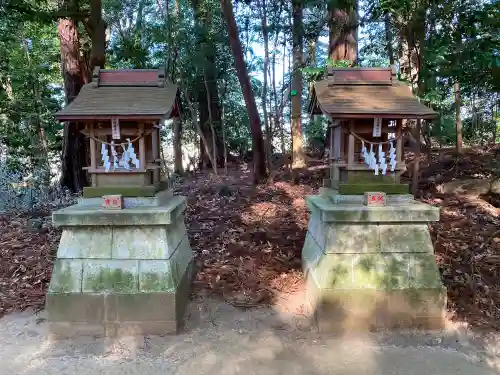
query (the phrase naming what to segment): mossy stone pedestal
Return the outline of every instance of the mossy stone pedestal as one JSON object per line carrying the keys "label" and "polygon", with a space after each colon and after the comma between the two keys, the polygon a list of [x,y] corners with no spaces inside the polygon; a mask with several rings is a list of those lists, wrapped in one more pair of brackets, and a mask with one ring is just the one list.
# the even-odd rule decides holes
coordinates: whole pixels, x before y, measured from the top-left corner
{"label": "mossy stone pedestal", "polygon": [[182,214],[186,207],[186,197],[173,196],[169,190],[157,193],[154,197],[124,197],[124,210],[102,209],[100,198],[81,198],[77,204],[53,213],[53,223],[63,229],[47,297],[46,305],[51,334],[60,337],[79,335],[114,336],[122,335],[175,333],[182,328],[192,278],[194,273],[192,251],[190,247]]}
{"label": "mossy stone pedestal", "polygon": [[307,291],[320,331],[337,332],[402,328],[440,329],[443,325],[446,300],[446,290],[441,281],[427,224],[439,220],[439,208],[417,202],[409,195],[388,195],[386,206],[378,207],[363,206],[363,195],[341,195],[331,189],[322,189],[322,195],[305,197],[311,214],[306,239],[302,253],[303,267],[307,280]]}

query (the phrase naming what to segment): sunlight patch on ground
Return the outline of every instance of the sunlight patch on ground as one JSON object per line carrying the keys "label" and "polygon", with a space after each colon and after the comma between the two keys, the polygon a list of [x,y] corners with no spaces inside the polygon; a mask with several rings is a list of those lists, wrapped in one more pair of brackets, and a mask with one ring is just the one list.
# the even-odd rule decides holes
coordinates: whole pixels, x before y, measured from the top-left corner
{"label": "sunlight patch on ground", "polygon": [[44,357],[44,353],[50,352],[52,345],[52,341],[46,340],[40,345],[36,345],[30,346],[24,349],[15,360],[15,363],[20,365],[25,362],[26,366],[23,372],[24,373],[35,370],[44,366],[46,361]]}
{"label": "sunlight patch on ground", "polygon": [[260,218],[272,218],[276,217],[276,214],[278,210],[278,208],[277,204],[266,202],[259,202],[261,203],[256,203],[251,206],[250,209],[250,215],[254,215]]}

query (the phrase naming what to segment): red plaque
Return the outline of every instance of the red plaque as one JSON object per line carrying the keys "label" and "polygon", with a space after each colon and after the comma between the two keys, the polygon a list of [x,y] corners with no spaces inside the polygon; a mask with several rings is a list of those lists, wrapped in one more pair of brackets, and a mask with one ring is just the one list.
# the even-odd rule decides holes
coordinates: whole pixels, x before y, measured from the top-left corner
{"label": "red plaque", "polygon": [[102,197],[102,207],[106,209],[123,209],[123,197],[120,195],[108,195]]}
{"label": "red plaque", "polygon": [[364,195],[364,204],[367,206],[385,206],[386,200],[386,196],[384,192],[365,192]]}

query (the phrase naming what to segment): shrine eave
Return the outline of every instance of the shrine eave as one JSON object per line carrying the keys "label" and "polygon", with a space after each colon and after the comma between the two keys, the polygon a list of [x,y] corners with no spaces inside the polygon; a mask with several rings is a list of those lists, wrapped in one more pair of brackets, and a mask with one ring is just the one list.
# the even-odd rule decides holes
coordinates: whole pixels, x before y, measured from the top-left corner
{"label": "shrine eave", "polygon": [[99,121],[103,121],[110,120],[113,118],[124,119],[122,120],[139,121],[146,120],[157,121],[166,119],[170,117],[169,114],[161,115],[133,115],[125,114],[119,115],[113,114],[115,115],[56,115],[56,118],[60,121],[92,121],[94,120]]}
{"label": "shrine eave", "polygon": [[135,120],[160,120],[175,116],[179,113],[177,106],[179,101],[177,100],[178,90],[176,85],[169,83],[162,83],[162,85],[154,87],[141,84],[134,86],[96,86],[91,83],[83,86],[77,97],[69,104],[54,115],[59,121],[96,120],[107,120],[114,117],[117,118]]}
{"label": "shrine eave", "polygon": [[345,113],[347,112],[339,113],[334,113],[320,110],[316,113],[312,114],[323,114],[327,116],[332,119],[340,119],[344,120],[349,119],[370,119],[378,117],[386,119],[414,119],[433,120],[439,116],[435,114],[407,113],[409,112],[401,113],[374,112],[366,113]]}
{"label": "shrine eave", "polygon": [[410,88],[401,82],[394,80],[387,84],[382,85],[376,84],[368,84],[348,83],[342,82],[338,83],[330,77],[314,84],[308,111],[312,114],[323,114],[332,119],[358,119],[379,117],[389,119],[434,119],[439,116],[437,112],[420,102],[411,92]]}

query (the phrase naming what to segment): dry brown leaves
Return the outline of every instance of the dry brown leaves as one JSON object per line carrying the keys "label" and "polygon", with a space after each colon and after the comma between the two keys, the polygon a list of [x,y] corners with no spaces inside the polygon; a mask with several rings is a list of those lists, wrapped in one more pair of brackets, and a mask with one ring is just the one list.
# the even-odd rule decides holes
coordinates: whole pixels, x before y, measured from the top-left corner
{"label": "dry brown leaves", "polygon": [[27,228],[27,219],[22,217],[0,217],[0,316],[15,310],[24,310],[28,308],[37,310],[43,307],[52,269],[53,257],[60,235],[58,231],[44,228],[39,232],[30,232]]}
{"label": "dry brown leaves", "polygon": [[250,307],[260,303],[271,303],[278,294],[291,293],[302,286],[301,262],[301,251],[306,231],[308,218],[304,198],[305,194],[313,194],[322,176],[322,172],[305,173],[300,184],[294,185],[287,181],[278,181],[271,185],[260,185],[253,188],[249,175],[241,171],[231,171],[230,177],[221,176],[220,183],[207,187],[202,182],[202,176],[183,187],[181,192],[189,197],[187,221],[192,247],[196,251],[199,271],[195,282],[197,291],[203,294],[209,293],[221,296],[234,305],[244,307]]}
{"label": "dry brown leaves", "polygon": [[[302,288],[301,253],[309,216],[303,199],[306,194],[315,194],[323,177],[322,169],[313,169],[302,174],[299,185],[294,185],[282,176],[271,185],[252,186],[248,170],[232,169],[228,176],[213,177],[201,174],[184,182],[176,192],[188,196],[189,201],[186,218],[191,244],[195,253],[199,271],[195,281],[195,291],[199,294],[215,294],[240,307],[250,307],[263,303],[275,302],[278,297]],[[433,155],[433,163],[422,171],[421,189],[425,197],[424,201],[441,207],[441,221],[431,225],[436,255],[448,293],[449,306],[458,317],[476,326],[500,329],[500,211],[483,199],[456,195],[446,195],[438,193],[432,178],[438,175],[443,183],[456,178],[486,177],[491,174],[490,165],[493,154],[473,151],[458,159]],[[2,218],[0,222],[0,315],[18,309],[42,307],[50,278],[53,256],[59,236],[59,232],[32,233],[26,230],[26,218]]]}
{"label": "dry brown leaves", "polygon": [[[458,319],[467,321],[476,327],[500,329],[500,210],[481,197],[469,196],[465,194],[439,194],[430,183],[425,191],[428,198],[422,200],[428,203],[441,206],[440,222],[431,224],[431,231],[435,245],[436,258],[440,267],[444,283],[448,290],[448,306]],[[480,150],[470,150],[460,158],[447,158],[445,163],[436,163],[422,173],[430,176],[429,169],[436,175],[444,176],[444,183],[453,179],[482,178],[491,178],[491,164],[494,154]]]}

